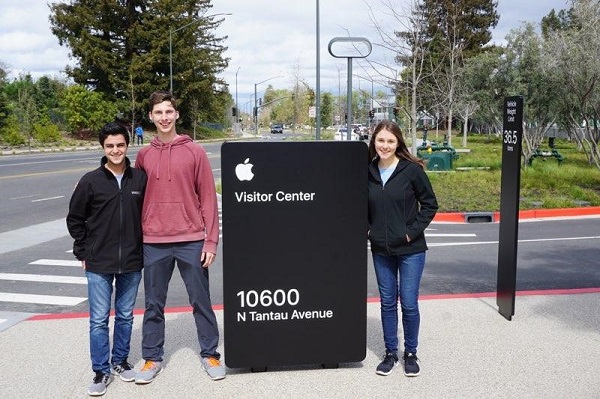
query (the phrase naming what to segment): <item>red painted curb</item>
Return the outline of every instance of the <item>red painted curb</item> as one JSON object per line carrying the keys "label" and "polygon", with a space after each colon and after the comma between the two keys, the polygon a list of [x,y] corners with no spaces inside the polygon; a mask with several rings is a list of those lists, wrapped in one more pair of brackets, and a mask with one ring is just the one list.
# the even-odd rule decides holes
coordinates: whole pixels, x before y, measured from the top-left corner
{"label": "red painted curb", "polygon": [[[557,217],[570,217],[585,216],[600,215],[600,206],[590,206],[592,207],[569,208],[547,209],[541,209],[525,210],[519,211],[519,219],[531,219]],[[437,213],[433,220],[435,222],[446,222],[465,223],[467,213],[463,212],[450,212],[446,213]],[[500,219],[500,212],[491,212],[493,215],[493,221],[498,222]]]}
{"label": "red painted curb", "polygon": [[[570,295],[581,294],[600,293],[600,287],[592,287],[588,288],[560,289],[517,291],[515,296],[535,296]],[[495,297],[498,294],[495,292],[482,292],[478,293],[435,294],[427,295],[422,295],[418,298],[422,300],[467,299],[471,299],[491,297]],[[62,314],[43,314],[35,315],[25,320],[26,321],[59,320],[63,319],[86,318],[90,317],[88,313],[66,313]],[[165,313],[183,313],[193,311],[189,305],[182,307],[165,308]],[[380,301],[378,297],[370,297],[366,299],[367,303],[375,303]],[[143,315],[144,309],[134,309],[134,315]],[[214,305],[213,310],[224,310],[223,305]],[[111,311],[111,316],[114,316],[114,312]]]}

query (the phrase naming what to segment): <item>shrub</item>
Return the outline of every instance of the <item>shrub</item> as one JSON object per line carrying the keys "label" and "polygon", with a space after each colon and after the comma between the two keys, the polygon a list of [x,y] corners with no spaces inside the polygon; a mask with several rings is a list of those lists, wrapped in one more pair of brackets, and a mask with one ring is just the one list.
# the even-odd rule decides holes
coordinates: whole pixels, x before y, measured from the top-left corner
{"label": "shrub", "polygon": [[61,135],[57,125],[51,123],[47,124],[36,123],[33,127],[34,131],[33,135],[34,139],[41,143],[48,143],[57,142],[61,140]]}
{"label": "shrub", "polygon": [[21,133],[19,128],[18,121],[15,115],[11,115],[6,118],[4,127],[0,131],[0,140],[4,143],[10,146],[18,146],[26,143],[26,139]]}

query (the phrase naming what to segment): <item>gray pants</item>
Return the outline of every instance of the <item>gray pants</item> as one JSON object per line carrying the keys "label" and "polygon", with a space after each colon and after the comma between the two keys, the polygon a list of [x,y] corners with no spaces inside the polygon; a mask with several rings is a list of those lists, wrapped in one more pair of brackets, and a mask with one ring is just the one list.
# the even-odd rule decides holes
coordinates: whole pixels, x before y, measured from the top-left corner
{"label": "gray pants", "polygon": [[145,310],[143,324],[142,355],[145,360],[162,361],[164,353],[165,329],[165,321],[164,312],[167,296],[168,287],[176,263],[186,287],[196,326],[201,358],[210,356],[220,358],[220,354],[216,351],[219,339],[218,326],[210,298],[208,268],[203,268],[200,261],[204,241],[189,242],[161,244],[144,244],[144,272]]}

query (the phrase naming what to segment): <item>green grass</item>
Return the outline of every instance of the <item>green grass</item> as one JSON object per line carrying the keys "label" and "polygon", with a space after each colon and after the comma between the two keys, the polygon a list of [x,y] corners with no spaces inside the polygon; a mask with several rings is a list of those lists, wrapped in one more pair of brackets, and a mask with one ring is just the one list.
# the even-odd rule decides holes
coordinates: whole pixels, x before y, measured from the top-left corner
{"label": "green grass", "polygon": [[[600,206],[600,172],[594,165],[589,165],[584,154],[578,151],[575,144],[562,140],[556,140],[556,148],[565,158],[560,166],[555,158],[535,158],[530,166],[521,170],[520,201],[519,209],[560,208],[569,208],[585,205]],[[500,206],[501,158],[502,146],[500,138],[474,135],[468,138],[469,153],[460,153],[459,158],[453,162],[453,171],[428,173],[440,206],[440,212],[475,211],[498,211]],[[486,170],[477,170],[457,171],[456,167],[490,167]],[[460,144],[460,138],[455,136],[452,144],[456,149]],[[547,152],[547,142],[543,142],[542,149]]]}

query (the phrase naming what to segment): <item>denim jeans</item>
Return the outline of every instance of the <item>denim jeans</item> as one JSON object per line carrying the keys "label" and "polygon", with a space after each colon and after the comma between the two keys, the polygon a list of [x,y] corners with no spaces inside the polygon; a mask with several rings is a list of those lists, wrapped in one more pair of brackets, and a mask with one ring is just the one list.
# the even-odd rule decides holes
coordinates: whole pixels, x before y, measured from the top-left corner
{"label": "denim jeans", "polygon": [[425,251],[413,254],[388,256],[381,254],[373,253],[373,258],[381,302],[381,317],[386,351],[398,353],[398,299],[400,300],[405,351],[415,353],[417,352],[420,317],[418,302],[420,284],[425,262]]}
{"label": "denim jeans", "polygon": [[[133,321],[133,311],[141,278],[141,271],[121,274],[101,274],[85,271],[88,283],[88,297],[90,317],[89,327],[90,341],[90,352],[93,372],[99,371],[105,373],[110,373],[110,364],[118,364],[127,359],[130,351],[130,343]],[[111,307],[111,300],[113,289],[113,280],[115,284],[115,312],[112,355],[109,363],[110,344],[109,335],[109,319]]]}

